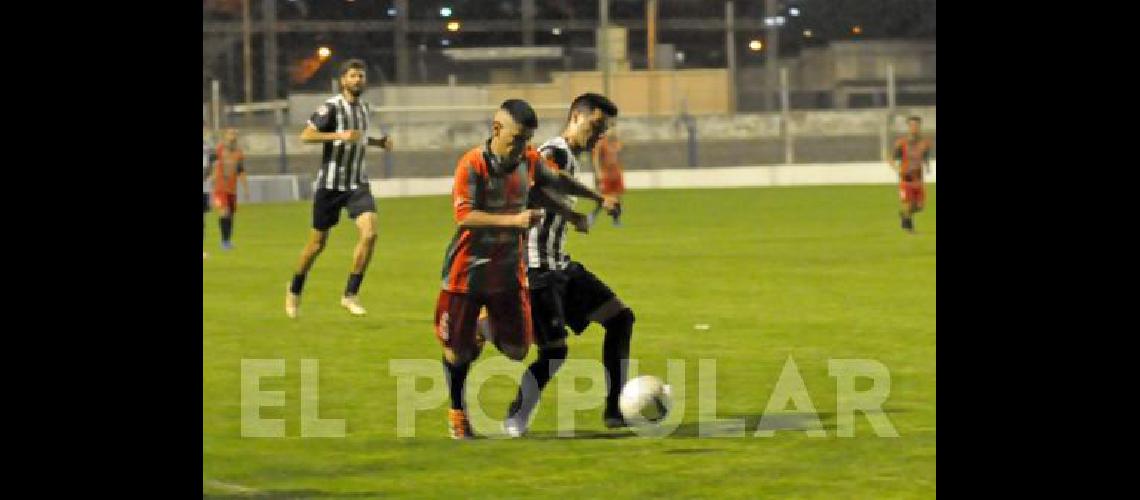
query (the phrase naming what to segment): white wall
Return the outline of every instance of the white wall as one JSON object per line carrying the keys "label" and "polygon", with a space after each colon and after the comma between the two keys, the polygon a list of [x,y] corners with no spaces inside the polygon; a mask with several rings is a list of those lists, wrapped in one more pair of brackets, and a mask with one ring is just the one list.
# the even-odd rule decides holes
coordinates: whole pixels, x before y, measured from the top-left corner
{"label": "white wall", "polygon": [[[882,162],[853,162],[829,164],[799,164],[766,166],[630,171],[625,174],[626,189],[759,187],[780,186],[814,185],[896,184],[898,175]],[[375,197],[391,197],[450,194],[452,185],[452,177],[411,178],[374,180],[370,182]],[[580,174],[577,179],[588,185],[593,185],[592,174]],[[929,183],[936,183],[936,161],[931,161],[932,174],[927,177]]]}

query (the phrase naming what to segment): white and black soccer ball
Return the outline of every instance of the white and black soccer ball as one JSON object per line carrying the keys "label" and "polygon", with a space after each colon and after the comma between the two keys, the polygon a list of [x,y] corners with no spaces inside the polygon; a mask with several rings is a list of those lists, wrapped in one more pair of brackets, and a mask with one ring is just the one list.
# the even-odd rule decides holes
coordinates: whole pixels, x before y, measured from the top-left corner
{"label": "white and black soccer ball", "polygon": [[630,380],[625,384],[620,395],[619,408],[623,416],[628,423],[635,425],[653,424],[661,422],[667,417],[672,406],[671,388],[660,379],[650,375],[643,375]]}

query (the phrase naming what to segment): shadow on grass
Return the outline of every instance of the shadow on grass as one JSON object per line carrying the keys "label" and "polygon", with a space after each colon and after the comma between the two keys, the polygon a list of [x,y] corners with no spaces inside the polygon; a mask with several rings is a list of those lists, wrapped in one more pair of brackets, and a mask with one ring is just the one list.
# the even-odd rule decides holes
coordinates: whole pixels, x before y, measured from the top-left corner
{"label": "shadow on grass", "polygon": [[[701,422],[683,422],[671,433],[666,437],[679,438],[706,437],[740,435],[742,432],[744,437],[751,437],[757,431],[805,431],[815,429],[834,430],[835,426],[833,422],[835,414],[830,412],[811,413],[807,412],[788,412],[771,414],[766,417],[759,413],[718,415],[718,421],[704,423],[704,436],[701,435]],[[817,418],[820,425],[815,425]]]}

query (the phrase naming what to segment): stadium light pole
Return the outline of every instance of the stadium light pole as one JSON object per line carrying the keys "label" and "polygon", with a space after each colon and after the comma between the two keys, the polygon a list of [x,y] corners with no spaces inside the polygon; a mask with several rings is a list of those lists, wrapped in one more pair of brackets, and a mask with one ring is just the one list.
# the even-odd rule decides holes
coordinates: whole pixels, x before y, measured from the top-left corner
{"label": "stadium light pole", "polygon": [[[521,10],[522,18],[522,37],[523,45],[528,48],[533,46],[535,42],[535,17],[536,13],[535,4],[535,0],[522,0]],[[535,82],[535,62],[533,58],[527,57],[523,63],[523,77],[525,82],[529,84]]]}
{"label": "stadium light pole", "polygon": [[243,42],[243,58],[244,80],[245,102],[252,103],[252,62],[251,33],[250,0],[242,0],[242,20]]}
{"label": "stadium light pole", "polygon": [[[778,77],[777,68],[779,49],[779,26],[773,21],[777,18],[778,0],[765,0],[764,14],[766,19],[765,30],[768,34],[766,42],[768,52],[765,56],[766,82],[765,89],[766,111],[772,111],[775,107],[775,98],[778,92],[777,85]],[[773,22],[768,22],[769,18]]]}
{"label": "stadium light pole", "polygon": [[610,97],[610,65],[609,42],[609,33],[608,29],[609,21],[609,0],[599,0],[600,38],[599,50],[601,51],[600,57],[597,58],[602,66],[603,94]]}
{"label": "stadium light pole", "polygon": [[278,96],[278,60],[276,21],[277,4],[276,0],[262,0],[264,35],[263,41],[264,51],[264,90],[264,100],[275,100]]}
{"label": "stadium light pole", "polygon": [[397,82],[401,85],[405,85],[408,83],[410,70],[407,37],[409,29],[409,25],[408,0],[395,0],[396,16],[396,21],[394,33],[394,46],[396,58],[396,76]]}
{"label": "stadium light pole", "polygon": [[647,47],[647,68],[652,72],[655,68],[656,42],[657,29],[656,25],[658,9],[658,0],[648,0],[646,6],[646,25]]}
{"label": "stadium light pole", "polygon": [[728,105],[730,114],[735,114],[737,109],[736,78],[737,73],[736,68],[734,7],[734,0],[728,0],[725,5],[726,33],[726,50],[728,79]]}

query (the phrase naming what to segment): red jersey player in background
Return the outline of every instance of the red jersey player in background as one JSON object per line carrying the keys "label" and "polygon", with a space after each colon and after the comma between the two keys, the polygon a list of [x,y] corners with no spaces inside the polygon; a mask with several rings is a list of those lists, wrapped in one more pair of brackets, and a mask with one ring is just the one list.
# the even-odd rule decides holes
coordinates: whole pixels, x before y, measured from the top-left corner
{"label": "red jersey player in background", "polygon": [[[618,156],[623,146],[618,137],[616,125],[607,131],[593,146],[592,156],[595,173],[596,184],[600,193],[612,196],[619,199],[624,192],[623,170]],[[615,226],[620,226],[620,211],[613,215],[613,222]]]}
{"label": "red jersey player in background", "polygon": [[925,195],[923,180],[923,175],[930,172],[929,160],[932,144],[930,140],[921,135],[921,118],[917,116],[912,116],[907,119],[908,135],[895,141],[893,158],[890,162],[891,168],[898,172],[900,181],[899,190],[901,205],[900,216],[902,229],[914,233],[913,214],[923,210]]}
{"label": "red jersey player in background", "polygon": [[244,154],[237,144],[238,134],[236,129],[230,128],[225,131],[222,143],[218,145],[215,154],[214,169],[210,177],[213,181],[212,202],[218,213],[222,247],[227,250],[232,248],[231,238],[233,229],[233,218],[237,208],[237,186],[239,178],[246,193],[249,193],[248,181],[243,166]]}

